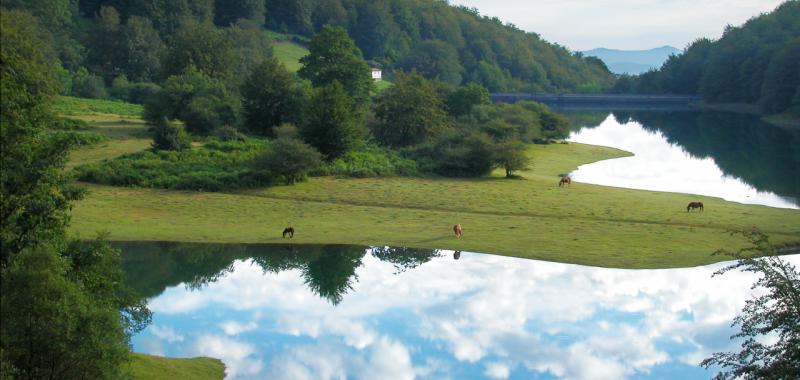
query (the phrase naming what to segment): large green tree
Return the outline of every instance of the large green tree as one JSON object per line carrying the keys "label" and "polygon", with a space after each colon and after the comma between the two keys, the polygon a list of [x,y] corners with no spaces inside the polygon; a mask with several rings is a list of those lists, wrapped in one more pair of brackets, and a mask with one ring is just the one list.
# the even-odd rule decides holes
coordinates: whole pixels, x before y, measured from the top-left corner
{"label": "large green tree", "polygon": [[170,76],[183,74],[191,65],[204,74],[213,78],[228,79],[232,77],[238,59],[234,47],[231,42],[222,31],[215,28],[211,25],[192,21],[184,23],[169,40],[168,48],[162,62],[162,77],[166,79]]}
{"label": "large green tree", "polygon": [[335,81],[343,85],[349,95],[354,101],[353,106],[357,108],[367,104],[372,86],[371,71],[369,66],[362,57],[361,51],[343,28],[326,25],[315,35],[310,44],[308,54],[300,60],[302,67],[298,72],[300,76],[311,81],[314,86],[321,86],[329,84]]}
{"label": "large green tree", "polygon": [[243,114],[245,123],[251,131],[264,135],[271,134],[273,128],[290,119],[291,106],[290,102],[293,80],[292,75],[276,58],[271,58],[254,67],[241,88]]}
{"label": "large green tree", "polygon": [[317,89],[311,99],[307,108],[307,119],[301,129],[301,134],[304,140],[317,149],[329,160],[335,159],[355,147],[362,137],[363,133],[357,122],[357,118],[353,111],[352,102],[345,89],[338,81],[334,81]]}
{"label": "large green tree", "polygon": [[375,101],[374,110],[376,121],[372,132],[381,144],[397,147],[414,145],[427,140],[439,133],[448,127],[449,119],[444,109],[444,105],[437,92],[435,86],[415,71],[409,73],[397,73],[395,85],[382,92]]}

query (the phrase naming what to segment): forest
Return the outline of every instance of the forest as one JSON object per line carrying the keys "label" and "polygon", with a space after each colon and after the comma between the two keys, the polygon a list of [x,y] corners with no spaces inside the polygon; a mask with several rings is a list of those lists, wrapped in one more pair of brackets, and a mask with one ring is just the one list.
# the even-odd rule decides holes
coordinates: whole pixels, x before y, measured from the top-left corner
{"label": "forest", "polygon": [[[133,101],[141,100],[152,87],[152,83],[159,84],[179,70],[176,59],[190,48],[208,52],[208,63],[234,66],[226,79],[241,80],[250,65],[262,55],[269,53],[270,40],[263,28],[291,35],[294,41],[304,44],[325,25],[342,26],[353,39],[370,65],[383,69],[390,76],[394,71],[416,69],[428,79],[436,79],[455,85],[472,82],[479,83],[493,92],[518,91],[598,92],[613,85],[614,77],[599,59],[581,57],[556,44],[542,40],[537,34],[523,31],[496,18],[482,16],[474,9],[450,6],[447,2],[435,0],[246,0],[242,1],[186,0],[169,1],[151,0],[55,0],[7,0],[2,3],[7,8],[26,9],[41,20],[61,64],[62,93],[85,97],[115,97]],[[214,38],[201,38],[205,33]],[[184,40],[195,35],[195,40]]]}
{"label": "forest", "polygon": [[698,94],[707,103],[743,103],[757,105],[759,111],[764,114],[790,113],[800,116],[800,25],[800,1],[787,1],[772,12],[755,17],[738,27],[728,26],[720,39],[713,41],[706,38],[699,39],[688,46],[682,54],[671,56],[659,70],[653,70],[638,76],[621,76],[610,91],[624,93],[629,92],[647,94],[659,93],[678,94]]}

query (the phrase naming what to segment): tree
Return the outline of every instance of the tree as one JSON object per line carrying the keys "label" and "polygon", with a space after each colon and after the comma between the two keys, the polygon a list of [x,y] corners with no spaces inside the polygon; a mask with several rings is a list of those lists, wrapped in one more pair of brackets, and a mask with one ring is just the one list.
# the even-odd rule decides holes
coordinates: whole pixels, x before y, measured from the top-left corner
{"label": "tree", "polygon": [[214,21],[216,25],[223,26],[228,26],[235,23],[241,19],[251,20],[257,24],[262,25],[265,19],[265,1],[261,0],[216,0],[214,3]]}
{"label": "tree", "polygon": [[207,134],[213,130],[224,125],[236,125],[240,106],[240,99],[229,91],[222,81],[211,77],[190,66],[184,74],[172,76],[165,81],[161,90],[146,102],[144,112],[145,119],[152,124],[156,124],[164,117],[170,120],[177,119],[183,120],[189,133]]}
{"label": "tree", "polygon": [[459,86],[456,90],[450,93],[447,97],[446,102],[447,110],[452,116],[457,117],[469,113],[474,106],[483,105],[487,105],[491,103],[487,89],[479,84],[472,82],[463,86]]}
{"label": "tree", "polygon": [[296,182],[304,179],[309,172],[315,169],[320,165],[322,156],[317,150],[299,140],[292,138],[279,138],[274,141],[266,152],[255,159],[255,166],[257,170],[265,171],[273,175],[283,177],[287,185],[292,185]]}
{"label": "tree", "polygon": [[118,63],[129,79],[135,82],[147,82],[156,80],[158,74],[160,70],[160,57],[163,53],[165,48],[163,42],[149,19],[137,16],[131,16],[122,28],[121,33],[121,52],[123,59]]}
{"label": "tree", "polygon": [[301,128],[301,134],[304,140],[316,148],[329,160],[335,159],[354,147],[361,139],[363,133],[356,122],[356,117],[353,112],[352,102],[345,89],[337,80],[317,89],[312,97],[308,106],[305,124]]}
{"label": "tree", "polygon": [[168,48],[162,62],[162,77],[167,78],[173,75],[179,75],[183,73],[191,66],[195,67],[200,72],[212,78],[231,79],[238,58],[230,41],[222,31],[218,30],[211,25],[191,21],[185,23],[176,32],[169,41]]}
{"label": "tree", "polygon": [[191,141],[183,126],[169,122],[166,118],[163,118],[152,127],[153,131],[153,137],[152,148],[155,150],[181,150],[189,148],[191,145]]}
{"label": "tree", "polygon": [[397,73],[395,85],[381,93],[376,100],[374,108],[376,122],[373,132],[377,140],[382,144],[397,147],[414,145],[427,140],[447,128],[448,124],[448,119],[441,100],[433,84],[425,79],[415,71],[409,73]]}
{"label": "tree", "polygon": [[493,156],[498,166],[504,169],[507,178],[512,178],[514,171],[527,169],[530,164],[530,158],[526,153],[526,145],[519,141],[510,140],[512,141],[506,141],[495,144],[495,150]]}
{"label": "tree", "polygon": [[297,73],[303,78],[309,79],[315,87],[331,84],[335,81],[340,83],[345,88],[347,93],[354,101],[352,105],[356,110],[368,102],[372,86],[371,71],[370,67],[362,57],[361,51],[343,28],[326,25],[313,38],[309,47],[309,54],[299,60],[303,66]]}
{"label": "tree", "polygon": [[69,217],[68,210],[72,202],[80,198],[80,192],[70,186],[61,169],[66,159],[69,145],[46,132],[47,124],[52,118],[48,106],[57,93],[57,83],[53,75],[52,50],[40,39],[36,19],[26,12],[4,9],[0,14],[0,25],[2,29],[0,36],[0,106],[0,145],[2,168],[0,175],[0,209],[2,213],[0,235],[0,267],[6,267],[11,257],[37,242],[61,235]]}
{"label": "tree", "polygon": [[291,95],[293,79],[291,74],[276,58],[270,58],[255,66],[241,87],[243,115],[245,124],[252,131],[264,135],[271,134],[273,128],[290,119],[291,108],[289,103]]}
{"label": "tree", "polygon": [[[733,270],[738,270],[754,273],[760,276],[751,288],[762,288],[766,291],[763,295],[747,300],[741,315],[736,316],[732,325],[741,327],[741,331],[730,338],[744,338],[740,352],[720,352],[705,360],[700,364],[707,368],[711,366],[721,366],[724,370],[716,375],[714,379],[793,379],[800,378],[800,274],[794,266],[776,256],[775,248],[769,241],[767,236],[758,231],[743,232],[753,245],[733,253],[723,250],[716,252],[738,258],[737,262],[719,270],[713,275],[721,275]],[[768,335],[773,335],[777,338],[774,344],[765,343],[761,338]]]}
{"label": "tree", "polygon": [[255,66],[265,60],[270,59],[273,55],[272,43],[259,24],[249,19],[240,19],[238,22],[225,29],[225,34],[234,47],[238,61],[234,70],[234,82],[237,86],[244,81],[247,76]]}
{"label": "tree", "polygon": [[463,68],[460,64],[457,51],[452,45],[443,41],[431,40],[422,43],[416,46],[402,59],[398,66],[407,71],[415,69],[429,79],[436,79],[448,83],[457,85],[462,82],[462,76]]}

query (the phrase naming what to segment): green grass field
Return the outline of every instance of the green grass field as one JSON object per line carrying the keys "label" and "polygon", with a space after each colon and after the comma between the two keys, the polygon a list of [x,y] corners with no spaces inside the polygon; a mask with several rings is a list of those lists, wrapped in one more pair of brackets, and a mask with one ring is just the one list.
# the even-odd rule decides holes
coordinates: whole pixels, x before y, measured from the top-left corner
{"label": "green grass field", "polygon": [[[492,177],[479,179],[403,178],[344,179],[321,176],[293,186],[279,186],[232,193],[210,193],[84,185],[91,193],[74,207],[71,230],[85,239],[106,230],[112,240],[159,240],[204,242],[281,243],[280,232],[289,222],[298,230],[292,243],[330,243],[401,246],[465,250],[545,260],[608,267],[633,268],[662,268],[701,265],[725,259],[709,255],[718,248],[739,248],[746,243],[728,231],[757,228],[769,234],[774,243],[800,243],[800,215],[798,211],[727,202],[717,198],[616,188],[576,183],[567,189],[557,187],[558,174],[568,172],[582,164],[629,154],[612,148],[575,144],[531,145],[532,168],[520,173],[524,179],[504,179],[498,171]],[[137,138],[140,124],[133,119],[108,128],[109,121],[90,115],[83,118],[115,139],[76,151],[71,157],[71,166],[148,148],[149,140]],[[685,212],[687,202],[701,199],[706,205],[705,212]],[[462,223],[466,235],[460,239],[453,238],[451,228],[454,223]]]}
{"label": "green grass field", "polygon": [[220,360],[216,359],[203,357],[186,359],[167,358],[136,353],[133,353],[129,371],[130,376],[135,380],[160,380],[164,379],[177,380],[220,380],[224,378],[225,374],[225,366]]}
{"label": "green grass field", "polygon": [[286,41],[281,41],[273,43],[273,52],[275,57],[286,66],[289,71],[294,73],[300,69],[301,65],[299,60],[310,52],[304,47],[295,43]]}

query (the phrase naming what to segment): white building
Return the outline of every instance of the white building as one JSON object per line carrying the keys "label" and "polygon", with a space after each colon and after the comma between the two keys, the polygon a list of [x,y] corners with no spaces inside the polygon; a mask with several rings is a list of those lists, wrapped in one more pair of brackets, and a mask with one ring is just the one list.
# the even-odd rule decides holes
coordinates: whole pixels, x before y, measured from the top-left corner
{"label": "white building", "polygon": [[372,68],[371,74],[372,72],[372,78],[374,82],[377,82],[382,80],[382,73],[381,69],[377,68]]}

